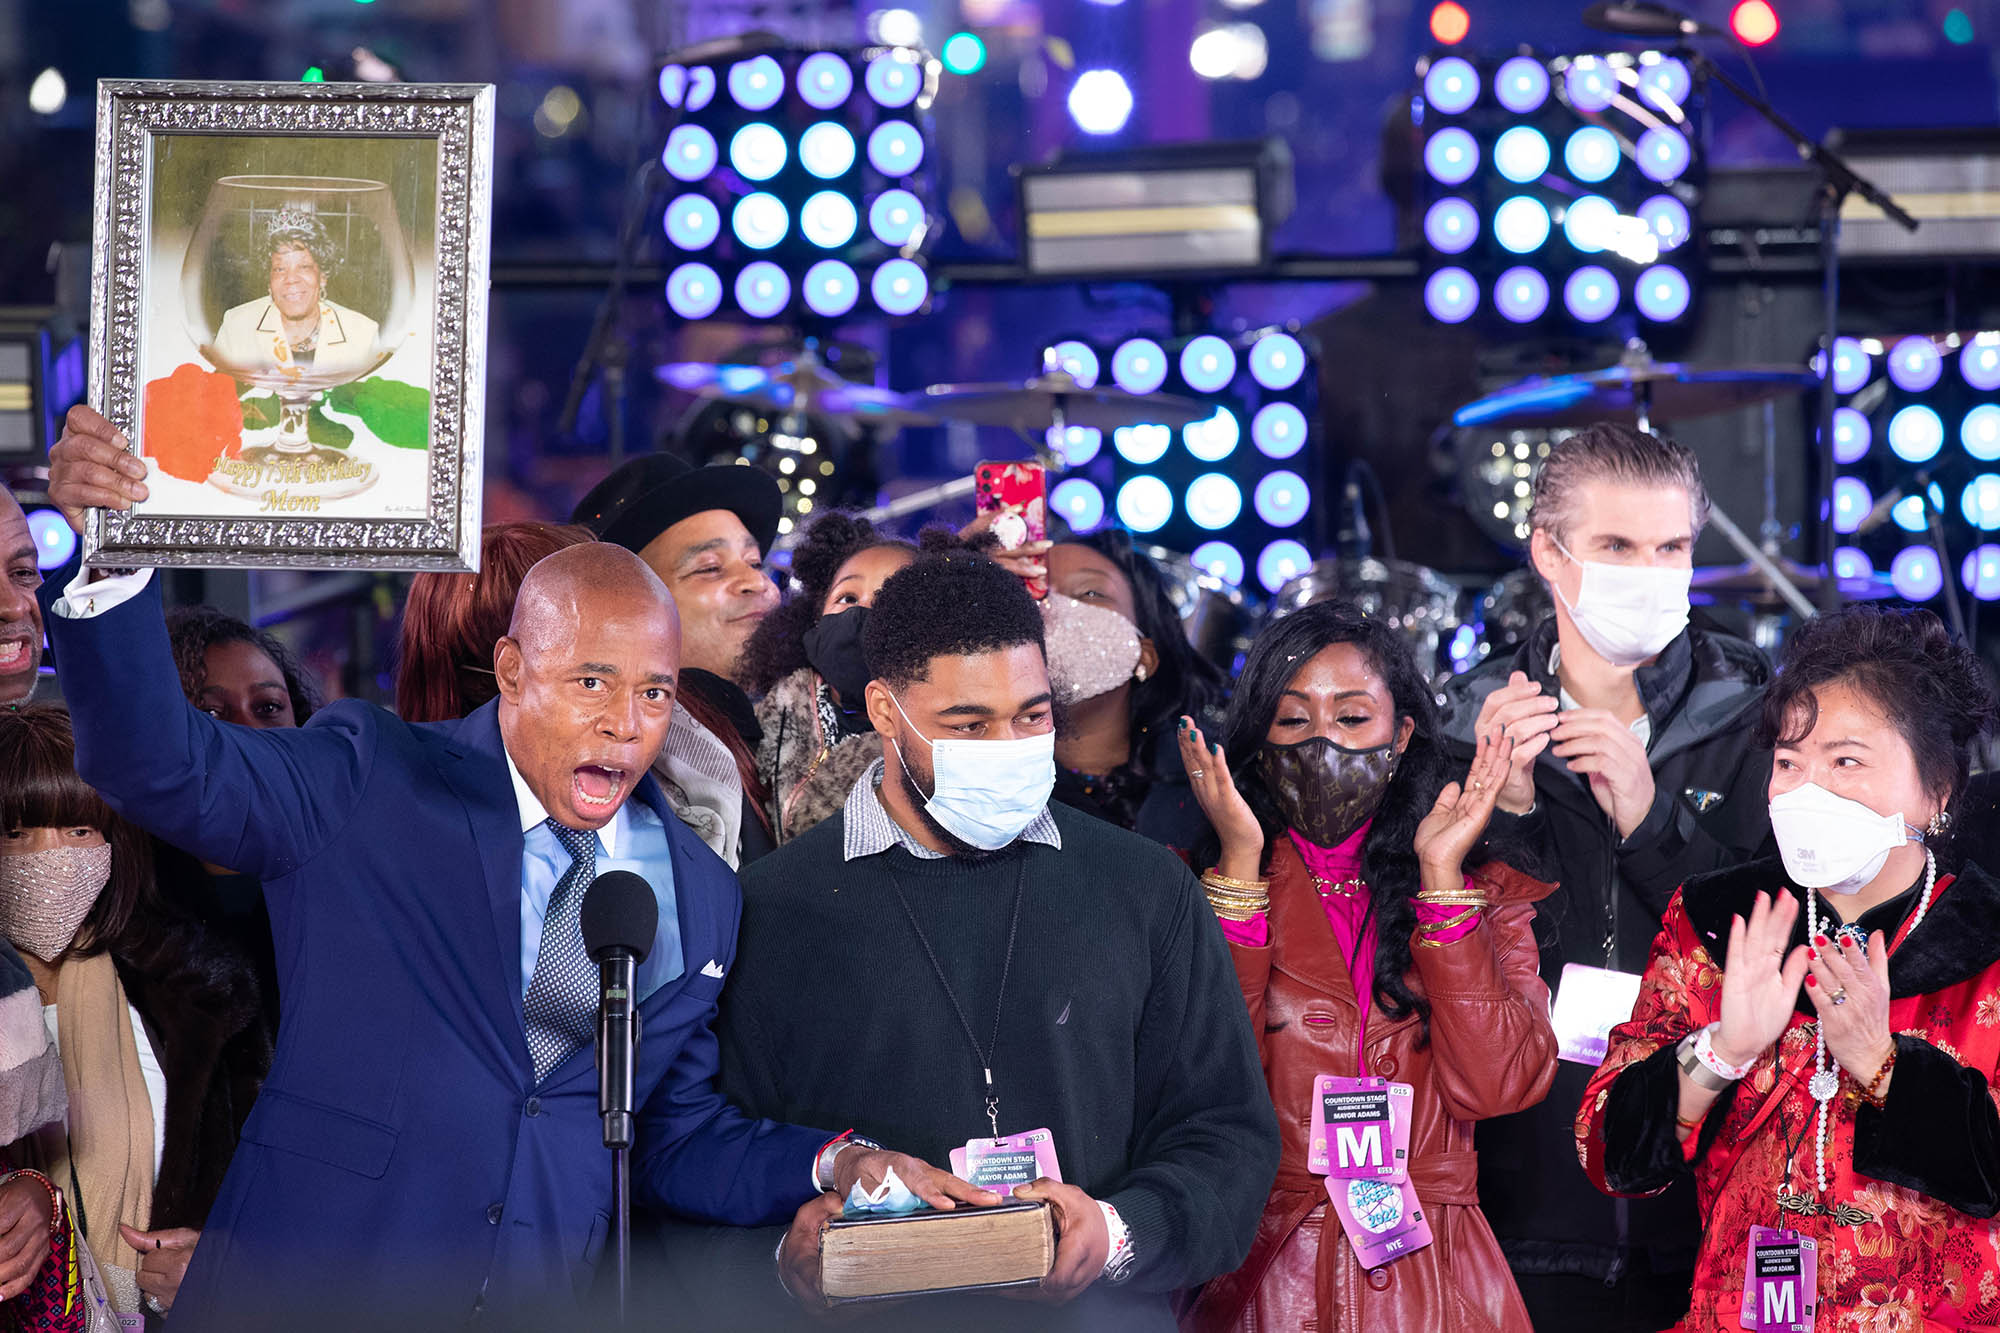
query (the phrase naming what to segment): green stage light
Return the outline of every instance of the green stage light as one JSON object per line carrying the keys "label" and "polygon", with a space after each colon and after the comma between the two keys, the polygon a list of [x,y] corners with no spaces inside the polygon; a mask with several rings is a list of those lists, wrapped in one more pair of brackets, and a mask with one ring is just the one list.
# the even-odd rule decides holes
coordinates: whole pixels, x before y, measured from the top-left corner
{"label": "green stage light", "polygon": [[326,76],[323,68],[315,65],[307,68],[300,77],[300,81],[309,83],[316,82],[324,82]]}
{"label": "green stage light", "polygon": [[962,31],[954,34],[945,41],[940,55],[946,70],[965,77],[974,74],[983,68],[987,57],[986,47],[981,38],[972,32]]}

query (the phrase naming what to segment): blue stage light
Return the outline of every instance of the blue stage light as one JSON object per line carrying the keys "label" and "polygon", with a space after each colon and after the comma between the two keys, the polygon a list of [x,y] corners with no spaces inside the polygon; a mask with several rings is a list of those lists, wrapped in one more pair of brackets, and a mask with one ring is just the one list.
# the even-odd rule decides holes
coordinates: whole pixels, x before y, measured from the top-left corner
{"label": "blue stage light", "polygon": [[1550,85],[1546,68],[1540,61],[1530,57],[1518,56],[1509,59],[1500,66],[1495,77],[1496,96],[1504,108],[1516,114],[1525,115],[1538,109],[1546,99]]}
{"label": "blue stage light", "polygon": [[1514,323],[1525,323],[1538,318],[1548,309],[1550,291],[1546,277],[1536,269],[1518,265],[1502,273],[1494,286],[1494,304],[1503,317]]}
{"label": "blue stage light", "polygon": [[925,219],[923,206],[913,193],[902,189],[890,189],[878,196],[869,207],[870,228],[877,240],[893,248],[899,248],[909,243]]}
{"label": "blue stage light", "polygon": [[2000,546],[1989,543],[1974,548],[1964,559],[1961,570],[1962,583],[1980,601],[2000,600]]}
{"label": "blue stage light", "polygon": [[1938,454],[1944,441],[1943,423],[1935,410],[1920,404],[1913,404],[1900,409],[1890,419],[1887,436],[1891,451],[1905,462],[1916,464],[1928,462]]}
{"label": "blue stage light", "polygon": [[1604,320],[1618,307],[1621,294],[1619,283],[1609,271],[1598,265],[1588,265],[1574,271],[1564,282],[1564,306],[1572,317],[1583,323],[1595,323]]}
{"label": "blue stage light", "polygon": [[1122,75],[1111,69],[1089,69],[1078,74],[1067,97],[1067,108],[1078,127],[1087,133],[1095,135],[1115,135],[1126,126],[1134,106],[1132,90]]}
{"label": "blue stage light", "polygon": [[831,110],[843,104],[854,89],[852,71],[845,59],[831,52],[818,52],[806,57],[799,67],[797,77],[801,97],[810,106],[820,110]]}
{"label": "blue stage light", "polygon": [[1311,556],[1303,545],[1292,539],[1281,539],[1267,545],[1257,559],[1257,573],[1259,582],[1267,592],[1276,593],[1286,583],[1304,573],[1311,565]]}
{"label": "blue stage light", "polygon": [[1873,507],[1873,494],[1860,478],[1844,476],[1835,479],[1832,490],[1832,523],[1836,533],[1853,534]]}
{"label": "blue stage light", "polygon": [[857,304],[860,289],[858,277],[850,266],[840,260],[826,259],[815,263],[806,272],[802,286],[805,303],[816,314],[833,319],[847,313]]}
{"label": "blue stage light", "polygon": [[1967,522],[1982,531],[1993,531],[2000,528],[2000,475],[1986,473],[1975,477],[1963,490],[1960,500],[1961,513]]}
{"label": "blue stage light", "polygon": [[884,108],[896,109],[910,105],[921,91],[923,80],[922,72],[912,54],[900,48],[881,53],[870,61],[864,73],[864,84],[871,99]]}
{"label": "blue stage light", "polygon": [[720,216],[715,204],[704,195],[687,194],[670,201],[664,212],[664,227],[669,240],[680,250],[696,250],[704,248],[716,241],[720,228]]}
{"label": "blue stage light", "polygon": [[1494,168],[1506,179],[1519,185],[1539,180],[1548,170],[1552,157],[1547,137],[1531,126],[1517,125],[1503,132],[1495,142],[1492,155]]}
{"label": "blue stage light", "polygon": [[1564,75],[1565,89],[1570,103],[1577,111],[1594,112],[1608,108],[1619,94],[1619,81],[1614,71],[1598,57],[1584,56],[1572,61]]}
{"label": "blue stage light", "polygon": [[1096,458],[1102,447],[1103,435],[1099,428],[1070,425],[1062,427],[1050,427],[1045,436],[1046,444],[1072,468],[1082,467]]}
{"label": "blue stage light", "polygon": [[901,316],[915,313],[928,298],[928,282],[924,269],[908,259],[897,258],[887,261],[876,270],[871,281],[871,293],[877,305],[888,314]]}
{"label": "blue stage light", "polygon": [[1478,168],[1480,157],[1477,143],[1469,132],[1460,127],[1452,126],[1432,135],[1425,146],[1424,157],[1426,168],[1434,179],[1445,185],[1459,185],[1470,179]]}
{"label": "blue stage light", "polygon": [[1669,265],[1661,264],[1645,269],[1634,283],[1635,302],[1642,317],[1664,323],[1677,319],[1687,312],[1691,299],[1691,289],[1687,278],[1679,269]]}
{"label": "blue stage light", "polygon": [[1678,59],[1648,51],[1640,56],[1639,78],[1640,100],[1661,111],[1669,112],[1678,110],[1692,91],[1692,77],[1685,63]]}
{"label": "blue stage light", "polygon": [[1254,501],[1257,514],[1271,527],[1288,527],[1301,521],[1307,513],[1310,503],[1310,489],[1302,477],[1288,470],[1278,470],[1267,474],[1256,483]]}
{"label": "blue stage light", "polygon": [[798,150],[799,160],[809,173],[823,180],[833,180],[847,173],[854,165],[857,153],[854,137],[845,127],[828,120],[810,125],[800,138]]}
{"label": "blue stage light", "polygon": [[1565,205],[1562,223],[1565,238],[1574,249],[1583,254],[1601,253],[1609,246],[1615,234],[1620,214],[1611,201],[1601,195],[1585,195]]}
{"label": "blue stage light", "polygon": [[1836,462],[1843,465],[1852,465],[1865,457],[1872,443],[1872,427],[1866,415],[1851,407],[1836,408],[1833,424],[1833,455]]}
{"label": "blue stage light", "polygon": [[740,128],[731,140],[729,154],[732,168],[747,180],[761,182],[769,180],[785,167],[788,156],[788,146],[785,137],[773,126],[760,122],[753,122]]}
{"label": "blue stage light", "polygon": [[1165,424],[1145,423],[1113,428],[1112,435],[1114,450],[1128,462],[1137,466],[1149,466],[1159,461],[1166,453],[1172,442],[1172,431]]}
{"label": "blue stage light", "polygon": [[1190,520],[1200,527],[1212,531],[1224,528],[1235,522],[1244,507],[1241,490],[1236,482],[1224,474],[1212,472],[1198,476],[1187,487],[1184,497],[1184,506]]}
{"label": "blue stage light", "polygon": [[662,157],[663,166],[675,179],[690,183],[704,179],[715,167],[718,160],[717,144],[709,131],[699,126],[684,124],[675,127],[669,134]]}
{"label": "blue stage light", "polygon": [[1450,56],[1433,62],[1424,79],[1425,96],[1431,107],[1445,114],[1458,114],[1470,109],[1478,99],[1481,79],[1473,66],[1463,58]]}
{"label": "blue stage light", "polygon": [[745,266],[738,274],[734,286],[737,304],[747,314],[755,318],[771,318],[783,310],[791,296],[791,282],[784,269],[768,261],[756,261]]}
{"label": "blue stage light", "polygon": [[1155,392],[1163,384],[1168,372],[1169,362],[1163,348],[1155,341],[1143,337],[1126,340],[1113,352],[1112,375],[1117,386],[1129,393],[1144,394]]}
{"label": "blue stage light", "polygon": [[1251,346],[1248,359],[1253,378],[1265,388],[1276,391],[1288,389],[1299,381],[1305,369],[1306,359],[1303,349],[1295,337],[1283,332],[1270,332],[1260,337]]}
{"label": "blue stage light", "polygon": [[2000,460],[2000,407],[1989,403],[1977,405],[1967,412],[1961,423],[1960,440],[1967,454],[1976,460],[1988,462]]}
{"label": "blue stage light", "polygon": [[1538,200],[1522,194],[1506,199],[1495,212],[1493,220],[1493,235],[1502,247],[1516,254],[1531,253],[1545,243],[1551,230],[1548,209]]}
{"label": "blue stage light", "polygon": [[769,249],[783,240],[789,229],[789,216],[784,204],[774,195],[761,191],[747,195],[737,202],[732,212],[732,229],[738,240],[753,249]]}
{"label": "blue stage light", "polygon": [[1218,407],[1213,416],[1189,424],[1182,429],[1183,441],[1188,452],[1199,461],[1214,463],[1227,458],[1238,446],[1241,436],[1241,426],[1236,416],[1228,408]]}
{"label": "blue stage light", "polygon": [[768,110],[783,96],[785,75],[776,60],[768,55],[760,55],[731,66],[727,75],[727,86],[731,97],[740,106],[755,113]]}
{"label": "blue stage light", "polygon": [[1692,151],[1686,137],[1676,130],[1656,126],[1645,131],[1638,140],[1635,156],[1642,173],[1656,182],[1669,183],[1679,178],[1688,168],[1692,159]]}
{"label": "blue stage light", "polygon": [[1594,184],[1604,181],[1614,174],[1621,160],[1621,152],[1617,138],[1608,130],[1598,126],[1585,126],[1571,134],[1564,147],[1564,163],[1570,174],[1580,181]]}
{"label": "blue stage light", "polygon": [[1116,500],[1116,512],[1121,522],[1132,532],[1149,533],[1158,530],[1171,518],[1174,505],[1172,493],[1161,478],[1151,475],[1141,475],[1127,480],[1119,489]]}
{"label": "blue stage light", "polygon": [[1875,567],[1871,558],[1860,549],[1852,546],[1841,546],[1834,549],[1832,560],[1836,578],[1844,581],[1871,579],[1875,574]]}
{"label": "blue stage light", "polygon": [[1069,375],[1083,388],[1095,387],[1100,377],[1101,367],[1097,353],[1087,344],[1078,340],[1065,340],[1048,349],[1060,370]]}
{"label": "blue stage light", "polygon": [[666,298],[673,312],[684,319],[701,319],[713,314],[720,304],[723,290],[721,280],[714,269],[703,263],[688,263],[680,266],[671,273],[666,284]]}
{"label": "blue stage light", "polygon": [[1962,349],[1959,359],[1961,374],[1968,386],[1981,391],[1991,391],[2000,387],[2000,334],[1982,333]]}
{"label": "blue stage light", "polygon": [[1900,339],[1888,353],[1887,364],[1890,379],[1898,386],[1911,393],[1920,393],[1933,387],[1942,375],[1942,359],[1934,344],[1927,337],[1913,336]]}
{"label": "blue stage light", "polygon": [[1662,253],[1677,249],[1690,238],[1692,227],[1691,217],[1685,205],[1671,195],[1657,195],[1643,202],[1639,207],[1637,215],[1647,226]]}
{"label": "blue stage light", "polygon": [[26,515],[28,529],[36,554],[37,569],[45,571],[61,568],[67,563],[77,546],[77,535],[58,511],[51,509],[38,509]]}
{"label": "blue stage light", "polygon": [[833,249],[845,245],[853,239],[858,226],[858,213],[851,199],[841,192],[834,190],[822,190],[810,196],[801,208],[800,227],[802,234],[813,244],[823,249]]}
{"label": "blue stage light", "polygon": [[1891,567],[1891,581],[1898,595],[1911,602],[1925,602],[1937,596],[1943,586],[1943,572],[1935,552],[1929,546],[1909,546],[1894,556]]}
{"label": "blue stage light", "polygon": [[658,79],[658,87],[662,100],[670,107],[680,107],[684,99],[688,83],[688,71],[686,67],[678,64],[669,64],[662,67]]}
{"label": "blue stage light", "polygon": [[1461,254],[1476,241],[1479,233],[1479,213],[1467,200],[1457,197],[1447,197],[1434,202],[1426,212],[1425,225],[1426,238],[1435,250],[1448,254]]}
{"label": "blue stage light", "polygon": [[1295,456],[1307,442],[1308,425],[1302,410],[1289,402],[1272,402],[1260,408],[1252,420],[1251,431],[1253,443],[1265,457],[1281,460]]}
{"label": "blue stage light", "polygon": [[711,66],[697,66],[690,69],[688,86],[683,109],[689,112],[698,112],[706,108],[712,101],[718,85],[715,69]]}
{"label": "blue stage light", "polygon": [[1925,533],[1928,529],[1928,517],[1930,512],[1923,495],[1910,495],[1896,502],[1890,510],[1891,518],[1897,527],[1909,533]]}
{"label": "blue stage light", "polygon": [[882,122],[868,137],[868,159],[883,175],[898,179],[919,168],[924,156],[924,147],[921,136],[915,126],[908,121],[893,120]]}
{"label": "blue stage light", "polygon": [[1234,349],[1223,339],[1214,335],[1201,335],[1189,340],[1181,354],[1179,363],[1182,380],[1197,393],[1212,393],[1220,391],[1236,376],[1237,360]]}
{"label": "blue stage light", "polygon": [[[1833,349],[1833,379],[1836,393],[1849,394],[1859,391],[1872,376],[1872,359],[1857,339],[1849,337],[1836,337]],[[1815,353],[1812,363],[1815,370],[1822,369],[1823,355]]]}
{"label": "blue stage light", "polygon": [[1459,323],[1469,318],[1477,307],[1480,287],[1466,270],[1454,266],[1436,270],[1426,282],[1424,293],[1425,305],[1433,317],[1444,323]]}
{"label": "blue stage light", "polygon": [[1102,523],[1105,513],[1105,499],[1099,487],[1084,478],[1068,478],[1059,482],[1049,493],[1049,506],[1066,521],[1074,532],[1087,532],[1096,528]]}
{"label": "blue stage light", "polygon": [[1227,542],[1211,540],[1198,545],[1189,557],[1197,569],[1232,586],[1241,585],[1245,571],[1244,560],[1239,550]]}

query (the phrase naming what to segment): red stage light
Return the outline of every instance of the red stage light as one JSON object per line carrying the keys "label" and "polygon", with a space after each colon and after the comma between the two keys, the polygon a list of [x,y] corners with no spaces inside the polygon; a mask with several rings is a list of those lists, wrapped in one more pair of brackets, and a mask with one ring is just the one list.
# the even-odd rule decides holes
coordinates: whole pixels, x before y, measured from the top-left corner
{"label": "red stage light", "polygon": [[1732,11],[1730,19],[1731,31],[1747,46],[1760,46],[1772,40],[1780,30],[1779,19],[1771,5],[1765,0],[1742,0]]}
{"label": "red stage light", "polygon": [[1470,16],[1464,6],[1452,0],[1444,0],[1432,9],[1429,21],[1429,29],[1434,39],[1443,45],[1454,45],[1464,40],[1470,29]]}

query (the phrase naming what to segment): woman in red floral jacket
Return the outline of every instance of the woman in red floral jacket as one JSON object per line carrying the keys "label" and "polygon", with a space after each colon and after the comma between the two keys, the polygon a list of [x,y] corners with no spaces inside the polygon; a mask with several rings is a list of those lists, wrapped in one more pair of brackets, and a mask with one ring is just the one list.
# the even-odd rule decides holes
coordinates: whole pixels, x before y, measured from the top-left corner
{"label": "woman in red floral jacket", "polygon": [[1791,1229],[1817,1242],[1819,1329],[1878,1331],[2000,1327],[2000,1118],[1992,1082],[2000,1073],[2000,882],[1943,834],[1967,782],[1973,744],[1995,718],[1995,698],[1974,655],[1929,614],[1854,607],[1801,628],[1765,701],[1760,739],[1775,750],[1770,813],[1781,856],[1690,881],[1669,906],[1632,1020],[1618,1028],[1577,1117],[1578,1150],[1591,1179],[1610,1194],[1651,1194],[1692,1169],[1707,1223],[1685,1330],[1740,1329],[1751,1227]]}

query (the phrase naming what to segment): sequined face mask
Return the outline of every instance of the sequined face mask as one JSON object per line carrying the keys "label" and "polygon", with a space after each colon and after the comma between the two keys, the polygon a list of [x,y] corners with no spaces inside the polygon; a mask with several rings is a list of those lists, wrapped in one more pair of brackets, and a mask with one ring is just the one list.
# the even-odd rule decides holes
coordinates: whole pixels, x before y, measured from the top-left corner
{"label": "sequined face mask", "polygon": [[16,946],[49,963],[65,954],[108,882],[113,849],[107,844],[93,847],[64,846],[31,853],[0,856],[0,931]]}
{"label": "sequined face mask", "polygon": [[1332,848],[1342,843],[1375,814],[1401,757],[1393,743],[1370,749],[1349,749],[1322,737],[1314,737],[1292,745],[1267,744],[1257,755],[1263,775],[1288,825],[1317,846]]}
{"label": "sequined face mask", "polygon": [[1142,640],[1135,625],[1110,607],[1094,605],[1051,591],[1042,605],[1051,684],[1059,705],[1068,706],[1110,692],[1132,678],[1142,659]]}

